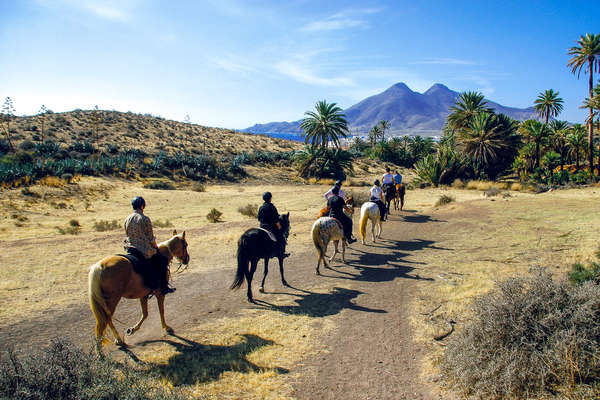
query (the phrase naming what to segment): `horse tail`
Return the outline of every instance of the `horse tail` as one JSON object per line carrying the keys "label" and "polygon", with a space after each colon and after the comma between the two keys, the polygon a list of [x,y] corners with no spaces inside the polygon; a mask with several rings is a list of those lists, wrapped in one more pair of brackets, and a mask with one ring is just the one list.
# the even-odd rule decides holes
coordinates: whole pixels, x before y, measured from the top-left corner
{"label": "horse tail", "polygon": [[320,224],[318,219],[313,225],[312,230],[312,237],[314,245],[318,252],[321,258],[324,254],[324,244],[320,234]]}
{"label": "horse tail", "polygon": [[366,236],[366,228],[368,220],[368,207],[369,206],[365,207],[366,203],[361,208],[360,220],[359,227],[360,236],[363,241]]}
{"label": "horse tail", "polygon": [[237,268],[236,275],[234,281],[230,287],[230,289],[238,289],[243,284],[244,278],[248,270],[249,258],[247,254],[247,248],[248,244],[247,239],[244,234],[238,241],[237,258]]}
{"label": "horse tail", "polygon": [[100,262],[98,262],[91,266],[88,279],[89,298],[90,306],[99,326],[104,326],[111,320],[112,314],[109,309],[104,298],[100,284],[102,271],[102,266]]}

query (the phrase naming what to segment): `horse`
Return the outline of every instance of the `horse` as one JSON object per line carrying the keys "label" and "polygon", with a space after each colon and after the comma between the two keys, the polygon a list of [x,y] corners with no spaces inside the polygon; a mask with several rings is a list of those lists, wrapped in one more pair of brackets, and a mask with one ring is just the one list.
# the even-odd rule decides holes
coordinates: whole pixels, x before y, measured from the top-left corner
{"label": "horse", "polygon": [[392,201],[393,200],[394,200],[396,196],[396,192],[394,184],[384,184],[382,187],[383,193],[384,191],[384,195],[386,210],[386,214],[389,215],[390,211],[390,205]]}
{"label": "horse", "polygon": [[[396,184],[396,195],[394,199],[394,206],[395,210],[401,210],[403,209],[405,193],[406,189],[404,185],[405,184]],[[398,208],[399,203],[400,203],[400,207]]]}
{"label": "horse", "polygon": [[[289,286],[284,277],[283,258],[279,249],[279,244],[270,238],[270,233],[261,228],[252,228],[244,232],[238,241],[237,258],[237,268],[236,275],[230,289],[237,289],[242,285],[245,276],[248,285],[247,292],[248,301],[254,303],[251,287],[251,282],[259,260],[264,258],[264,274],[259,291],[264,294],[264,286],[266,277],[268,273],[268,262],[270,258],[277,257],[279,262],[280,273],[283,286]],[[289,213],[280,215],[279,220],[283,236],[287,240],[290,230]],[[248,268],[250,263],[250,269]]]}
{"label": "horse", "polygon": [[[330,209],[328,205],[320,210],[319,215],[318,213],[318,218],[324,217],[329,215]],[[354,202],[353,197],[354,196],[350,195],[346,198],[345,203],[349,208],[353,209],[354,207]]]}
{"label": "horse", "polygon": [[[379,206],[375,203],[370,201],[365,203],[361,206],[361,210],[359,226],[359,230],[362,244],[365,244],[366,230],[367,223],[370,219],[371,223],[371,231],[374,244],[376,241],[376,237],[379,238],[382,232],[382,225],[380,217]],[[377,224],[378,232],[375,236],[375,228]]]}
{"label": "horse", "polygon": [[[159,289],[152,290],[144,285],[142,276],[135,272],[131,263],[126,257],[119,255],[113,255],[100,260],[91,266],[88,279],[89,298],[90,306],[96,320],[95,332],[97,348],[100,352],[101,345],[108,341],[103,337],[107,324],[115,338],[115,344],[119,346],[127,346],[116,329],[112,321],[115,310],[121,298],[140,299],[142,315],[136,325],[125,330],[128,336],[133,334],[139,329],[148,315],[148,299],[150,294],[156,296],[162,327],[168,333],[172,333],[173,329],[166,324],[164,314],[164,296]],[[187,265],[190,259],[187,249],[187,243],[185,237],[185,231],[179,235],[173,230],[173,237],[158,245],[158,250],[163,256],[167,257],[170,263],[174,256],[183,264]]]}
{"label": "horse", "polygon": [[[342,241],[342,260],[345,264],[345,250],[347,245],[347,241],[343,232],[343,228],[338,221],[331,217],[320,216],[313,225],[311,231],[311,235],[318,254],[318,260],[316,268],[316,274],[320,275],[320,265],[322,260],[326,268],[329,267],[326,257],[327,248],[330,241],[334,241],[335,250],[333,255],[329,260],[330,263],[339,252],[338,247],[340,241]],[[352,195],[346,199],[346,204],[353,210],[354,208]]]}

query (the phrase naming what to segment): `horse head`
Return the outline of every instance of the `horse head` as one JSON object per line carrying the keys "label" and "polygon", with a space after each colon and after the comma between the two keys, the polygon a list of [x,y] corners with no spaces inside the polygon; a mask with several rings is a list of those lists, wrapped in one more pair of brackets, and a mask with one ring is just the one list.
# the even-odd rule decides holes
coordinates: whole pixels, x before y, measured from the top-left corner
{"label": "horse head", "polygon": [[354,209],[354,200],[352,195],[350,195],[346,198],[345,203],[350,209]]}
{"label": "horse head", "polygon": [[169,240],[168,245],[170,251],[182,264],[186,265],[189,263],[190,257],[188,251],[188,246],[187,242],[185,238],[185,231],[178,235],[176,229],[173,232],[173,237]]}
{"label": "horse head", "polygon": [[289,212],[288,213],[280,215],[279,220],[281,227],[281,231],[283,235],[286,239],[288,238],[290,229]]}

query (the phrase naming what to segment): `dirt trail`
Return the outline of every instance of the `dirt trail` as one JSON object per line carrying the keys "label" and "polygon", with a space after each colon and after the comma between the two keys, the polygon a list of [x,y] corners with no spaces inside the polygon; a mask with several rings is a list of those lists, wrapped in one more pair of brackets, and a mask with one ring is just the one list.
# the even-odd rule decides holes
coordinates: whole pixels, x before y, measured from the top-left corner
{"label": "dirt trail", "polygon": [[[434,399],[428,387],[420,381],[420,349],[413,344],[408,320],[410,300],[417,294],[416,283],[419,278],[419,251],[442,251],[435,244],[438,228],[445,222],[411,212],[395,213],[385,225],[381,242],[364,246],[357,242],[346,252],[347,266],[335,261],[330,269],[322,269],[322,277],[314,274],[316,255],[307,246],[286,260],[286,279],[293,287],[289,288],[281,286],[278,270],[273,263],[267,282],[267,293],[258,293],[258,283],[253,288],[258,305],[251,305],[245,301],[245,284],[241,291],[232,292],[228,289],[233,276],[233,258],[231,268],[183,274],[176,280],[177,292],[166,299],[166,320],[180,336],[185,336],[186,330],[207,321],[224,317],[234,317],[249,307],[262,307],[275,310],[292,307],[316,318],[330,318],[337,327],[317,344],[318,354],[293,368],[283,379],[290,379],[294,388],[294,396],[299,399]],[[67,310],[48,312],[45,317],[8,326],[0,326],[0,344],[22,348],[44,345],[53,337],[63,336],[86,348],[92,344],[93,319],[87,303],[80,304]],[[133,350],[138,343],[162,336],[155,303],[151,301],[150,316],[140,332],[127,340]],[[139,317],[138,301],[124,300],[117,310],[117,318],[130,324]],[[277,300],[289,295],[292,306],[279,306]],[[311,288],[324,286],[328,294],[312,292]],[[254,278],[262,278],[261,264]]]}

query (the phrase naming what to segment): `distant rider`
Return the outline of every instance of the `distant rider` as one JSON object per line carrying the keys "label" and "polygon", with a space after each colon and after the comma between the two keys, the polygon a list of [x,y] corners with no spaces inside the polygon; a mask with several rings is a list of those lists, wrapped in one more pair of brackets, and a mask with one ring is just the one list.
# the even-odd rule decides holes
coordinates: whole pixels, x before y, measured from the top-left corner
{"label": "distant rider", "polygon": [[327,204],[330,209],[330,217],[334,218],[342,223],[344,234],[348,244],[355,243],[357,239],[352,238],[352,219],[345,214],[344,211],[345,210],[350,214],[352,214],[352,210],[347,207],[344,200],[339,196],[340,190],[338,186],[334,186],[331,191],[332,191],[332,196],[329,197]]}
{"label": "distant rider", "polygon": [[394,181],[396,185],[401,185],[402,183],[402,175],[397,171],[399,170],[395,170]]}
{"label": "distant rider", "polygon": [[383,192],[380,186],[380,182],[377,178],[374,182],[374,186],[370,190],[370,201],[371,201],[377,204],[379,208],[381,221],[385,221],[386,208],[383,199]]}
{"label": "distant rider", "polygon": [[341,180],[337,180],[334,185],[329,191],[324,194],[325,199],[328,200],[333,194],[333,190],[336,186],[339,190],[339,195],[337,196],[341,197],[345,202],[346,198],[345,194],[341,188],[342,184],[342,182]]}
{"label": "distant rider", "polygon": [[389,167],[386,167],[386,173],[383,175],[382,180],[382,185],[393,185],[394,183],[394,176],[392,175]]}
{"label": "distant rider", "polygon": [[171,293],[177,289],[168,286],[169,273],[168,270],[168,258],[160,254],[153,232],[153,228],[150,218],[143,214],[146,205],[145,201],[141,196],[137,196],[132,201],[132,205],[134,212],[127,217],[124,224],[125,230],[127,237],[124,242],[124,246],[127,253],[135,257],[147,265],[147,270],[149,277],[150,290],[159,288],[163,295]]}
{"label": "distant rider", "polygon": [[262,197],[264,201],[263,205],[258,209],[258,220],[260,223],[260,227],[274,234],[277,239],[280,255],[284,258],[288,257],[291,255],[285,252],[286,240],[281,231],[281,225],[279,221],[279,214],[276,208],[272,203],[272,194],[269,192],[265,192]]}

